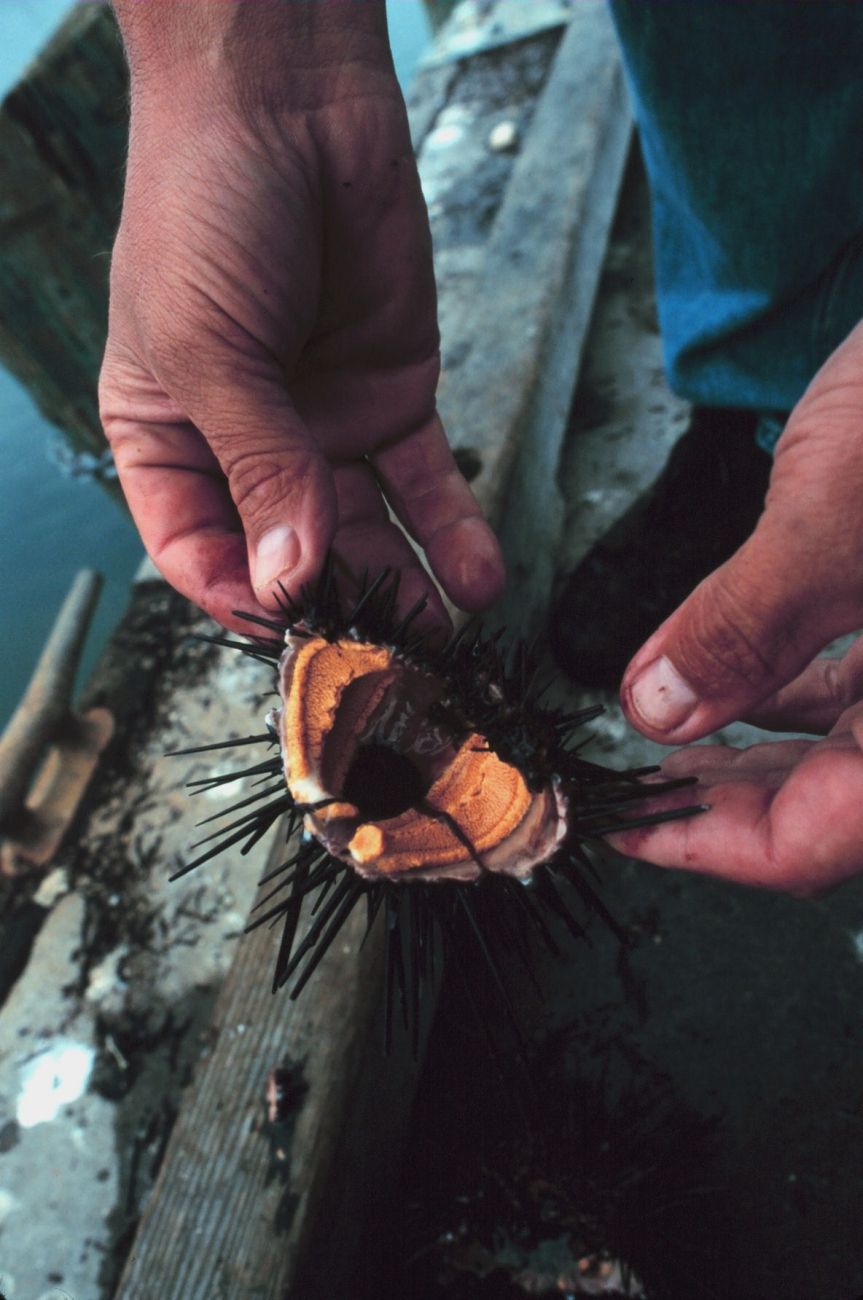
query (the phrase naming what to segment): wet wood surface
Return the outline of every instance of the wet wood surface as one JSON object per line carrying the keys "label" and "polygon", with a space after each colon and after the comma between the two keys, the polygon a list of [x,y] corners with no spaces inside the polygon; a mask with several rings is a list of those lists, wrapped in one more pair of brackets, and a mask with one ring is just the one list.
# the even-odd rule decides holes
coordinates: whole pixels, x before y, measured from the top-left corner
{"label": "wet wood surface", "polygon": [[[365,928],[364,911],[354,916],[298,1001],[270,992],[279,934],[263,926],[242,941],[217,1002],[210,1028],[212,1047],[198,1069],[172,1133],[169,1148],[116,1295],[123,1297],[155,1295],[207,1300],[216,1295],[279,1300],[297,1274],[302,1249],[325,1202],[343,1130],[353,1119],[358,1078],[368,1049],[380,1056],[380,1044],[369,1037],[379,1000],[382,946],[372,940],[359,952]],[[266,1104],[267,1076],[276,1067],[290,1079],[282,1117],[269,1121]],[[370,1202],[357,1197],[351,1208],[361,1219]],[[341,1177],[349,1181],[361,1171],[341,1166]],[[405,1061],[390,1062],[403,1080]],[[278,845],[271,864],[285,855],[285,845]],[[350,1252],[341,1251],[341,1262],[351,1268]],[[338,1266],[339,1256],[328,1261],[330,1270]]]}

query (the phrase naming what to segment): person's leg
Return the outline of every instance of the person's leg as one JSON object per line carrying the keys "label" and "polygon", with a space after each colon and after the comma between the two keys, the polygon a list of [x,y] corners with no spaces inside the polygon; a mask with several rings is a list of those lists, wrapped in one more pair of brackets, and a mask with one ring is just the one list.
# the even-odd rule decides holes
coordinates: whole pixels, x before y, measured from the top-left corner
{"label": "person's leg", "polygon": [[720,1],[641,3],[617,0],[610,6],[620,39],[652,194],[658,307],[669,381],[677,393],[701,405],[790,410],[814,374],[863,313],[863,7],[840,0],[812,5],[774,4],[764,0],[738,6]]}
{"label": "person's leg", "polygon": [[764,501],[772,450],[787,412],[796,403],[815,371],[863,315],[863,77],[863,6],[843,3],[776,5],[758,0],[745,6],[714,0],[639,3],[617,0],[610,5],[620,38],[651,187],[658,303],[666,368],[671,388],[697,405],[689,432],[680,440],[657,484],[595,548],[571,576],[552,617],[552,642],[559,664],[583,684],[614,689],[631,655],[705,575],[731,555],[752,531]]}

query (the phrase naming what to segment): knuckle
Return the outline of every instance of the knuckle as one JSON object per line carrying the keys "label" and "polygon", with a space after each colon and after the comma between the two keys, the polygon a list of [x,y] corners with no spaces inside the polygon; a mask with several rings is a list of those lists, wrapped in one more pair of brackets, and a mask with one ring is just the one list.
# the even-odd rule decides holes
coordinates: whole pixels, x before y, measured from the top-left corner
{"label": "knuckle", "polygon": [[249,449],[228,458],[225,468],[233,501],[241,514],[250,515],[267,512],[276,504],[295,501],[305,495],[312,476],[311,457],[307,455],[294,455],[288,461],[270,449]]}
{"label": "knuckle", "polygon": [[722,586],[712,585],[696,594],[695,616],[691,625],[693,634],[681,649],[678,666],[687,680],[702,686],[707,693],[714,691],[721,692],[731,684],[743,682],[752,687],[759,687],[776,675],[774,664],[779,647],[776,635],[768,622],[761,621],[756,610]]}

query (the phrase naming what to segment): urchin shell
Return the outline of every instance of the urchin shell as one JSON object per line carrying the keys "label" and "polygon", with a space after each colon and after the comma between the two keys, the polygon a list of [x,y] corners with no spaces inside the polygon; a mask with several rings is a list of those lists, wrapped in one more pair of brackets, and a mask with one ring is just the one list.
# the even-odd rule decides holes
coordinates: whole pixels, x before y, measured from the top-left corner
{"label": "urchin shell", "polygon": [[[447,693],[443,680],[417,667],[392,647],[347,639],[332,642],[321,636],[288,635],[279,666],[279,692],[283,701],[273,720],[279,737],[288,789],[295,802],[313,805],[303,818],[305,827],[332,855],[341,859],[367,880],[385,878],[404,883],[416,881],[475,880],[483,870],[523,878],[555,853],[566,833],[566,802],[553,776],[537,791],[531,791],[518,768],[498,758],[483,736],[453,718],[454,728],[440,720]],[[376,776],[375,758],[388,752],[390,777],[400,774],[410,804],[388,816],[376,816],[361,798]]]}

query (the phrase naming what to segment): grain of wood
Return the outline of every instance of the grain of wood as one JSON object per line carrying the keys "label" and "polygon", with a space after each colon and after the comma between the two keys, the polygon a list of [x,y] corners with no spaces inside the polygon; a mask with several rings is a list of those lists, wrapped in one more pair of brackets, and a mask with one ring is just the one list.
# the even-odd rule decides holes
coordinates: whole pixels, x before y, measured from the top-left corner
{"label": "grain of wood", "polygon": [[[173,1130],[161,1170],[116,1295],[121,1300],[148,1295],[196,1300],[235,1297],[276,1300],[284,1295],[326,1187],[344,1124],[349,1121],[351,1092],[369,1044],[369,1033],[379,1000],[382,945],[372,941],[359,951],[365,928],[364,908],[352,918],[298,1000],[270,991],[279,935],[263,926],[243,941],[218,999],[212,1023],[213,1046],[201,1064]],[[297,1104],[284,1160],[273,1149],[279,1137],[266,1122],[264,1101],[268,1071],[277,1065],[291,1068],[299,1079]],[[273,854],[272,865],[286,854],[282,844]]]}
{"label": "grain of wood", "polygon": [[604,4],[586,0],[577,7],[561,44],[489,238],[469,312],[463,316],[464,339],[448,342],[464,359],[443,373],[437,402],[452,444],[476,451],[483,466],[472,486],[486,513],[501,532],[509,575],[508,592],[498,614],[513,632],[527,635],[541,623],[549,593],[564,514],[554,479],[632,131],[632,119],[616,40]]}

